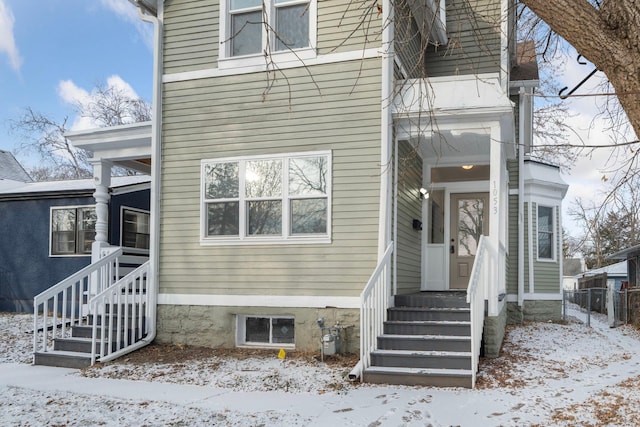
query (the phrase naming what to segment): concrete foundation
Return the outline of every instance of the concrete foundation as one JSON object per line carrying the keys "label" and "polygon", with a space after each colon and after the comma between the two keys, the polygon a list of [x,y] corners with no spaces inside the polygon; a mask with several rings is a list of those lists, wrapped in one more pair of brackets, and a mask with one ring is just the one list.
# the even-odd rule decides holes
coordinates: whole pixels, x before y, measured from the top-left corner
{"label": "concrete foundation", "polygon": [[318,318],[325,318],[325,326],[333,326],[337,321],[343,326],[351,326],[345,329],[343,347],[344,352],[357,353],[359,348],[359,309],[315,308],[294,308],[215,306],[159,305],[157,316],[158,321],[156,341],[162,343],[180,344],[218,348],[232,348],[236,346],[236,321],[237,315],[273,315],[291,317],[295,318],[295,349],[305,351],[320,351],[321,339],[321,331],[316,322]]}
{"label": "concrete foundation", "polygon": [[507,304],[504,304],[498,316],[486,317],[484,322],[483,337],[483,342],[484,356],[490,358],[495,358],[499,356],[500,349],[504,338],[507,321]]}
{"label": "concrete foundation", "polygon": [[515,302],[508,303],[508,313],[507,317],[510,324],[517,324],[526,321],[544,321],[559,322],[562,318],[562,301],[558,300],[553,300],[549,301],[543,300],[526,300],[521,307]]}

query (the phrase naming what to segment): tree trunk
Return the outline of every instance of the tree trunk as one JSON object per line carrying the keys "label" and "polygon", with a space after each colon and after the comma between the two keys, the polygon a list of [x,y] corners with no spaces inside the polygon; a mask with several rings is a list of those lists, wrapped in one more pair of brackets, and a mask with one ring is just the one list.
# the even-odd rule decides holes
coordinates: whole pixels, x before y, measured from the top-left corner
{"label": "tree trunk", "polygon": [[640,137],[640,9],[634,0],[602,0],[599,10],[586,0],[520,0],[550,26],[552,30],[561,36],[581,54],[606,75],[615,90],[621,105],[625,111],[636,134]]}

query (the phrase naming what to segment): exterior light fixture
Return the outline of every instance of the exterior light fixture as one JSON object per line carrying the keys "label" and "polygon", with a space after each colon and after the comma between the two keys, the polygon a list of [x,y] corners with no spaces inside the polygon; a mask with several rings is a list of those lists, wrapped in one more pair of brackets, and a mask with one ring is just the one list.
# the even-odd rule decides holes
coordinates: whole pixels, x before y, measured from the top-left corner
{"label": "exterior light fixture", "polygon": [[420,187],[419,194],[420,192],[419,198],[429,199],[429,191],[426,189],[422,187],[421,189]]}
{"label": "exterior light fixture", "polygon": [[466,170],[470,170],[475,166],[473,165],[462,165],[462,169]]}

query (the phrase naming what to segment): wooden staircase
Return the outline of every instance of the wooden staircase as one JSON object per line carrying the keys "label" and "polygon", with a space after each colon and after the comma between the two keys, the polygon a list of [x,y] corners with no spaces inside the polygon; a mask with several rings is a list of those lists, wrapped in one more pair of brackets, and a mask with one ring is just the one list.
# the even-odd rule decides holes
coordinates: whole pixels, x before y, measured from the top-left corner
{"label": "wooden staircase", "polygon": [[[92,352],[93,316],[91,315],[70,327],[70,337],[59,337],[53,339],[53,350],[34,352],[34,365],[38,365],[81,369],[90,366],[92,361]],[[127,305],[129,311],[125,317],[124,306],[120,310],[116,309],[113,315],[107,313],[104,317],[99,316],[95,319],[97,324],[97,339],[95,345],[95,353],[99,355],[102,342],[109,346],[107,339],[102,339],[103,319],[105,319],[104,336],[109,335],[109,329],[112,336],[120,336],[120,348],[125,342],[125,336],[128,342],[136,342],[145,337],[145,323],[146,319],[131,315],[132,305]],[[118,347],[115,342],[111,342],[111,351],[115,351]],[[120,328],[116,327],[120,322]]]}
{"label": "wooden staircase", "polygon": [[364,370],[363,381],[371,383],[378,383],[451,387],[472,387],[472,362],[470,310],[465,291],[449,291],[447,292],[424,292],[408,295],[399,295],[395,297],[395,306],[388,309],[388,320],[384,322],[384,333],[377,338],[377,350],[371,352],[371,366]]}

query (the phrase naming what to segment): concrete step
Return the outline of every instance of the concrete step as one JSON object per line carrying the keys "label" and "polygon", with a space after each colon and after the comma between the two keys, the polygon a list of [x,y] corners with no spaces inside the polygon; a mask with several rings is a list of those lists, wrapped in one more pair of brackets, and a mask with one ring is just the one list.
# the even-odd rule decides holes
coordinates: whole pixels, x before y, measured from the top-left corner
{"label": "concrete step", "polygon": [[433,351],[459,351],[466,352],[471,351],[471,340],[470,336],[454,336],[432,335],[389,335],[385,334],[377,337],[377,349],[394,350]]}
{"label": "concrete step", "polygon": [[458,308],[469,307],[469,305],[466,301],[466,291],[427,291],[406,295],[396,295],[394,299],[395,301],[395,306],[416,307],[445,308]]}
{"label": "concrete step", "polygon": [[446,321],[470,321],[470,308],[433,308],[411,307],[392,307],[388,309],[388,320],[395,321],[437,321],[441,320]]}
{"label": "concrete step", "polygon": [[471,370],[454,369],[433,369],[419,368],[385,367],[373,366],[366,369],[363,373],[363,381],[369,383],[403,385],[411,385],[445,387],[461,387],[472,388],[472,374]]}
{"label": "concrete step", "polygon": [[470,336],[470,321],[386,321],[384,324],[384,334],[414,335],[437,335],[460,336]]}
{"label": "concrete step", "polygon": [[436,369],[455,369],[470,370],[472,366],[471,361],[471,352],[435,351],[391,350],[377,350],[371,353],[371,366],[388,367],[423,368]]}
{"label": "concrete step", "polygon": [[91,353],[85,353],[55,350],[54,351],[42,352],[38,352],[34,353],[34,365],[48,366],[81,369],[90,366],[91,362]]}

